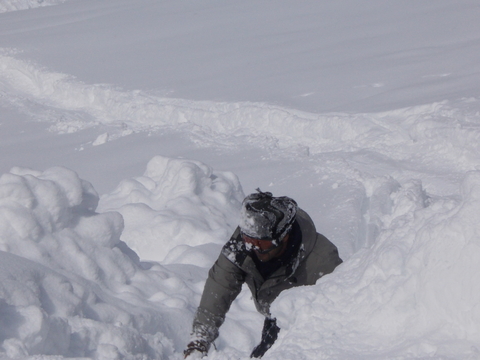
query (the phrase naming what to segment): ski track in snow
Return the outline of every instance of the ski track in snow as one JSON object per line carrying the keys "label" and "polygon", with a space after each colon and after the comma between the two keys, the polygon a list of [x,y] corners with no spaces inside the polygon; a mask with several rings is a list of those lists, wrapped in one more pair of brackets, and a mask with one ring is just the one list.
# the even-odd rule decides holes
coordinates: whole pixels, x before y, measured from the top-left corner
{"label": "ski track in snow", "polygon": [[424,167],[433,158],[443,157],[445,169],[463,172],[477,169],[476,156],[480,149],[480,116],[478,100],[473,98],[460,100],[455,103],[443,102],[373,114],[354,114],[338,113],[316,114],[259,103],[224,103],[163,98],[140,91],[123,91],[110,85],[100,84],[85,84],[65,74],[50,72],[26,61],[16,59],[10,53],[15,51],[3,49],[0,59],[0,89],[5,100],[32,114],[35,118],[52,123],[50,130],[59,133],[70,133],[94,126],[105,125],[110,127],[110,131],[93,140],[92,144],[97,145],[137,132],[157,131],[163,128],[180,128],[202,136],[206,143],[213,137],[219,139],[223,136],[274,146],[293,149],[303,148],[306,154],[341,151],[351,152],[370,149],[395,161],[408,161],[414,166]]}
{"label": "ski track in snow", "polygon": [[[43,121],[51,122],[50,131],[67,133],[102,125],[110,130],[92,140],[92,147],[138,132],[177,128],[194,133],[206,147],[227,138],[233,146],[248,141],[290,153],[318,159],[319,176],[338,173],[344,182],[333,182],[324,197],[337,204],[332,210],[332,227],[347,228],[351,222],[350,251],[340,269],[314,286],[285,292],[272,308],[282,327],[279,340],[264,359],[407,359],[411,358],[478,359],[480,294],[473,275],[478,272],[480,184],[480,106],[476,98],[444,102],[374,114],[315,114],[259,103],[217,103],[164,98],[140,91],[124,91],[109,85],[83,83],[67,75],[51,72],[27,61],[17,59],[13,50],[3,50],[0,56],[0,99]],[[26,357],[33,354],[135,359],[154,358],[180,359],[194,310],[198,302],[207,269],[214,260],[223,241],[236,224],[236,212],[244,194],[235,174],[215,171],[201,162],[157,157],[151,160],[142,176],[122,181],[114,191],[99,198],[92,187],[69,170],[57,167],[44,172],[16,169],[0,178],[0,209],[5,215],[0,226],[2,280],[0,310],[9,325],[1,329],[2,350],[8,357]],[[244,348],[252,348],[261,321],[253,309],[248,295],[244,291],[232,308],[218,341],[219,351],[211,353],[210,359],[234,359],[247,357]],[[450,173],[457,175],[456,192],[429,193],[425,188],[424,179]],[[409,175],[397,177],[371,174],[371,165],[384,163]],[[136,255],[156,257],[160,262],[141,261]],[[58,296],[59,285],[66,293]],[[13,272],[14,263],[22,270]],[[238,334],[233,340],[228,334]]]}

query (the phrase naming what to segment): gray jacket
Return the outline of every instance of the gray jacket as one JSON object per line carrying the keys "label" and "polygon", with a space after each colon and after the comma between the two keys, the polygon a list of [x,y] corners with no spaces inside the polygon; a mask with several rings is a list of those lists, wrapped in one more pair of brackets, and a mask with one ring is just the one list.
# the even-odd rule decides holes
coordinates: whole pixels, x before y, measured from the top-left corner
{"label": "gray jacket", "polygon": [[308,214],[299,208],[295,218],[301,233],[301,244],[296,254],[286,265],[282,266],[265,279],[261,275],[257,268],[250,252],[246,250],[238,228],[223,248],[219,257],[209,272],[199,307],[193,323],[193,335],[195,339],[203,340],[210,344],[216,339],[220,327],[231,304],[241,290],[243,282],[247,284],[252,293],[257,310],[265,316],[270,317],[270,305],[282,291],[293,287],[307,285],[314,285],[319,278],[332,272],[342,261],[339,256],[337,248],[324,236],[316,232],[313,222]]}

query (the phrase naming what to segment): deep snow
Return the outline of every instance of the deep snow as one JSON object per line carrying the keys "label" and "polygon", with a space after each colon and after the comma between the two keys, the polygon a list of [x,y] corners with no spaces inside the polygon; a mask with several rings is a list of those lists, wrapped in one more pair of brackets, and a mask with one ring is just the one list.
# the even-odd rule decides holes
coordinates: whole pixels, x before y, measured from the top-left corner
{"label": "deep snow", "polygon": [[[181,359],[207,272],[236,224],[241,199],[257,187],[294,198],[312,217],[318,229],[338,246],[345,263],[314,286],[293,289],[281,294],[271,308],[283,331],[264,359],[480,359],[480,292],[475,274],[480,271],[480,198],[479,5],[474,1],[370,1],[360,6],[353,0],[263,3],[224,1],[193,2],[110,0],[24,1],[0,0],[0,238],[0,358]],[[245,359],[259,339],[262,321],[245,289],[234,303],[209,359]]]}

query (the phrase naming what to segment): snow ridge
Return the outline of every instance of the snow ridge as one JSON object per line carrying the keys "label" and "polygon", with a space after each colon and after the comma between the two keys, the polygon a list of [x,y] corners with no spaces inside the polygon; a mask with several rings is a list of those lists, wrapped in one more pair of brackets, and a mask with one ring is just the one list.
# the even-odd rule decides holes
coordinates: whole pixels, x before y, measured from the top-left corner
{"label": "snow ridge", "polygon": [[[35,65],[15,58],[5,50],[0,57],[0,92],[3,88],[5,99],[26,111],[33,106],[32,112],[39,119],[52,122],[51,130],[60,133],[72,132],[98,125],[110,125],[110,133],[101,135],[92,145],[99,145],[134,132],[155,131],[166,127],[187,129],[208,141],[208,138],[226,136],[282,148],[304,148],[304,153],[313,154],[329,151],[355,151],[373,148],[377,152],[399,161],[405,160],[416,161],[412,153],[422,157],[422,164],[432,156],[444,155],[447,165],[462,171],[472,170],[470,161],[480,151],[480,113],[474,109],[479,106],[477,98],[464,99],[455,103],[443,102],[373,114],[357,114],[337,113],[317,114],[260,103],[239,102],[235,103],[225,103],[164,98],[140,91],[125,91],[106,84],[89,85],[78,81],[68,75],[50,72]],[[414,151],[404,151],[407,146]]]}

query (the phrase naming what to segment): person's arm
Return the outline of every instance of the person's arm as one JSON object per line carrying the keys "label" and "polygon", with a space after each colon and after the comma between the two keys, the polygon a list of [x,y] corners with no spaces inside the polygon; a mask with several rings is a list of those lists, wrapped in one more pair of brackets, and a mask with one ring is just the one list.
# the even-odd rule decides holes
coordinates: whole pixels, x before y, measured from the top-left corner
{"label": "person's arm", "polygon": [[198,308],[193,322],[192,339],[185,353],[187,358],[189,350],[200,352],[206,354],[211,344],[218,337],[219,329],[223,322],[232,302],[238,295],[241,290],[245,277],[245,273],[238,267],[221,254],[211,269],[205,285],[200,304]]}

